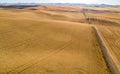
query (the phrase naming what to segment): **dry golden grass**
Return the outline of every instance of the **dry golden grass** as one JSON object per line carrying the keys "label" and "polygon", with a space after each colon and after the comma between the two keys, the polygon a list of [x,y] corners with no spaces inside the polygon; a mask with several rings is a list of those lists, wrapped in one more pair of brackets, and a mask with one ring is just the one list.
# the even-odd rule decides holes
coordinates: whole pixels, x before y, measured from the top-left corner
{"label": "dry golden grass", "polygon": [[43,10],[52,11],[65,12],[80,12],[81,10],[81,8],[76,7],[74,7],[70,6],[72,7],[68,6],[39,6],[35,7],[30,7],[25,9],[34,10]]}
{"label": "dry golden grass", "polygon": [[[102,38],[103,38],[105,43],[106,43],[107,47],[109,50],[108,50],[110,55],[118,70],[118,73],[120,73],[120,57],[119,56],[120,52],[119,48],[120,50],[120,13],[106,13],[102,14],[104,13],[100,14],[91,14],[93,13],[89,14],[89,17],[93,17],[99,20],[93,20],[95,21],[91,20],[93,25],[97,26],[97,29],[98,27],[100,34],[101,32]],[[100,21],[101,20],[103,21]]]}
{"label": "dry golden grass", "polygon": [[[50,10],[39,10],[40,6],[38,10],[24,9],[25,10],[10,9],[4,10],[6,9],[0,9],[0,74],[7,74],[5,73],[11,74],[15,74],[19,73],[24,74],[110,74],[110,72],[106,65],[101,53],[101,50],[96,37],[90,25],[86,24],[85,23],[84,17],[82,13],[70,12],[63,12],[63,9],[66,10],[70,9],[70,7],[62,7],[62,8],[56,7],[48,7]],[[99,31],[103,34],[102,32],[103,30],[101,29],[102,31]],[[78,10],[79,7],[75,8]],[[52,10],[56,10],[54,11],[50,11]],[[119,44],[117,44],[118,46],[119,48]],[[111,40],[113,39],[108,39]]]}
{"label": "dry golden grass", "polygon": [[103,37],[105,42],[106,42],[106,44],[108,47],[110,55],[112,58],[119,71],[120,74],[120,67],[119,69],[120,64],[120,60],[118,59],[120,59],[119,55],[120,53],[120,49],[119,51],[120,47],[120,27],[116,27],[112,26],[113,27],[109,26],[104,27],[106,26],[102,27],[104,26],[99,26],[100,31]]}

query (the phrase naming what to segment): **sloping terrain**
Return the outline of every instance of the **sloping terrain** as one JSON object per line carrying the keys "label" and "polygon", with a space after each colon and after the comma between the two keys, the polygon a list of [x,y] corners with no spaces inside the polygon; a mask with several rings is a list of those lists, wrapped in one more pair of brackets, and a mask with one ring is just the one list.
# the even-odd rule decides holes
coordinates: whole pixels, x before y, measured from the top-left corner
{"label": "sloping terrain", "polygon": [[[98,29],[101,34],[103,39],[104,39],[104,41],[107,46],[109,53],[110,57],[111,55],[112,60],[114,63],[114,64],[117,68],[118,74],[120,73],[120,56],[119,58],[120,50],[120,17],[119,19],[120,15],[119,13],[113,13],[109,14],[111,13],[105,13],[107,14],[102,15],[104,14],[98,14],[94,15],[92,14],[88,17],[94,17],[94,21],[93,19],[91,19],[91,23],[95,25],[93,26],[97,26]],[[96,16],[96,20],[95,18]],[[100,17],[101,16],[103,17]]]}
{"label": "sloping terrain", "polygon": [[112,58],[114,62],[118,69],[118,70],[120,74],[120,66],[119,68],[120,64],[120,60],[118,59],[120,59],[119,55],[120,53],[120,49],[119,51],[120,47],[120,28],[119,30],[120,27],[111,27],[107,26],[109,27],[99,27],[100,31],[101,32],[106,43],[109,49],[110,55]]}
{"label": "sloping terrain", "polygon": [[[79,20],[84,18],[81,13],[75,14],[77,13],[59,12],[44,11],[39,10],[35,11],[30,10],[4,9],[0,9],[0,74],[109,74],[110,72],[106,65],[102,56],[101,51],[99,46],[95,35],[93,31],[89,25],[78,22],[78,19]],[[72,22],[71,20],[72,17]]]}
{"label": "sloping terrain", "polygon": [[73,6],[69,7],[71,6],[39,6],[35,7],[30,7],[25,9],[34,10],[43,10],[52,11],[65,12],[81,12],[82,9],[75,7],[71,7]]}

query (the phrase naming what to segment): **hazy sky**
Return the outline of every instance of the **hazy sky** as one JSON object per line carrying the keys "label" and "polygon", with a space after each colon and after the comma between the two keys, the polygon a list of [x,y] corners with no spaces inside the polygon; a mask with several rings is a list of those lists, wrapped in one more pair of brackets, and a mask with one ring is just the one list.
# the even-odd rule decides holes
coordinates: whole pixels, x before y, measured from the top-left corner
{"label": "hazy sky", "polygon": [[90,3],[95,4],[97,3],[98,4],[108,4],[117,5],[115,4],[120,5],[120,0],[0,0],[0,3],[81,3],[92,4]]}

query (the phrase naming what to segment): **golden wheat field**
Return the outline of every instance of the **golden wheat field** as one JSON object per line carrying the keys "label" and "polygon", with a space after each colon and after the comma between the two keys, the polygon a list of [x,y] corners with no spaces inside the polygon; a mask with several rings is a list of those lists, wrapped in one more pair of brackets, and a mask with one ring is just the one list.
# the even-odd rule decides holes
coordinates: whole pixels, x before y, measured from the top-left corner
{"label": "golden wheat field", "polygon": [[[115,64],[117,68],[118,73],[120,73],[120,56],[119,58],[120,50],[120,14],[118,9],[120,9],[119,7],[117,8],[108,7],[104,8],[100,7],[72,7],[46,6],[40,6],[36,7],[32,7],[23,9],[5,9],[1,8],[0,11],[0,74],[111,74],[111,72],[103,56],[99,43],[95,34],[92,28],[91,29],[91,25],[96,26],[102,37],[108,49],[109,54]],[[113,11],[117,11],[115,12],[106,12],[98,13],[86,12],[86,15],[91,18],[90,22],[92,24],[88,24],[82,12],[81,12],[83,8],[93,9],[98,10],[107,10],[111,9]]]}
{"label": "golden wheat field", "polygon": [[[98,29],[101,34],[102,37],[108,49],[109,54],[111,57],[114,64],[117,68],[118,74],[120,73],[120,59],[119,61],[120,57],[119,58],[120,50],[120,13],[106,13],[102,14],[89,14],[89,17],[91,17],[95,19],[91,19],[92,25],[97,26]],[[95,20],[96,19],[98,20]]]}

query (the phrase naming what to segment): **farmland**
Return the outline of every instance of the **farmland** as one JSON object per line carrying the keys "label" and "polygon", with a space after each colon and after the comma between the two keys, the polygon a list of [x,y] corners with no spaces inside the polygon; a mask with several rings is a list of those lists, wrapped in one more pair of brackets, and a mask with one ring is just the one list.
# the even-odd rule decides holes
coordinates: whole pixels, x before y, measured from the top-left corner
{"label": "farmland", "polygon": [[[119,52],[120,46],[120,33],[119,18],[120,14],[119,14],[117,9],[111,7],[112,11],[116,11],[115,12],[107,11],[103,12],[103,10],[107,10],[109,8],[105,8],[83,7],[68,7],[46,6],[39,6],[37,7],[32,7],[21,9],[5,9],[1,8],[0,11],[0,74],[111,74],[111,72],[105,61],[104,55],[102,53],[101,48],[98,41],[93,29],[91,27],[92,25],[97,27],[97,28],[101,35],[108,49],[109,53],[110,56],[117,67],[118,71],[120,72],[119,68],[120,64],[120,59],[119,55],[120,51]],[[84,16],[82,12],[83,8],[87,8],[91,10],[90,12],[86,13],[87,16],[95,19],[91,19],[91,24],[86,23],[85,17]],[[99,12],[93,14],[93,12],[92,8],[94,8],[94,10],[100,10],[100,14]],[[108,21],[112,21],[112,23],[110,22]]]}

